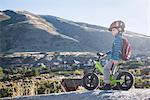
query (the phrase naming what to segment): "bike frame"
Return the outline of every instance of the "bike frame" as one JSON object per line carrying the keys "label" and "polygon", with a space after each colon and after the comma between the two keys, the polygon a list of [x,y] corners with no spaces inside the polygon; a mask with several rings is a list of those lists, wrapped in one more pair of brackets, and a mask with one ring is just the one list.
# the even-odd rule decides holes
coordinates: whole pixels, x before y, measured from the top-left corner
{"label": "bike frame", "polygon": [[[104,74],[104,68],[101,63],[102,62],[96,61],[95,63],[95,67],[94,71],[97,69],[100,73]],[[114,85],[115,84],[119,82],[122,84],[124,81],[125,80],[116,80],[115,76],[113,75],[111,75],[109,79],[110,79],[110,84]]]}

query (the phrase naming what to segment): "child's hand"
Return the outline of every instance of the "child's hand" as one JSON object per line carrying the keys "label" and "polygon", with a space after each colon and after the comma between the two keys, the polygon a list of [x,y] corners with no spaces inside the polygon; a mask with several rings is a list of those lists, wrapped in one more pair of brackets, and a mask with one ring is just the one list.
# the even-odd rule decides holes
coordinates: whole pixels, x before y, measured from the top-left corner
{"label": "child's hand", "polygon": [[110,55],[111,55],[111,51],[109,51],[105,54]]}

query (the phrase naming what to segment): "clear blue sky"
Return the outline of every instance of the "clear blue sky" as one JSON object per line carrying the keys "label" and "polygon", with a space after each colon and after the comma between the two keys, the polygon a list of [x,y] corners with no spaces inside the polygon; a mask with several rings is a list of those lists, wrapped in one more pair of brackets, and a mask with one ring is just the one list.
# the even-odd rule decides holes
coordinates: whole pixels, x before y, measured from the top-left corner
{"label": "clear blue sky", "polygon": [[108,27],[111,22],[115,20],[122,20],[126,23],[127,29],[128,30],[144,34],[150,35],[150,0],[0,0],[0,10],[12,9],[13,10],[24,10],[29,11],[36,14],[51,15],[56,16],[67,19],[80,22],[84,22],[103,26]]}

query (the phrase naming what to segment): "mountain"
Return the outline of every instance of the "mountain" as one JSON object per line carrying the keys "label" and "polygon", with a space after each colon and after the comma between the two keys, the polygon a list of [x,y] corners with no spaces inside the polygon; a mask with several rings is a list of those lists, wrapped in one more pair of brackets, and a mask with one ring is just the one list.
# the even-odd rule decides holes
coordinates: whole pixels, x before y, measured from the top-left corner
{"label": "mountain", "polygon": [[[113,37],[106,27],[98,26],[85,23],[77,22],[72,21],[49,15],[36,15],[32,13],[25,11],[18,11],[6,10],[2,12],[12,17],[11,18],[11,19],[4,21],[0,22],[1,26],[0,41],[0,52],[52,52],[50,51],[57,52],[68,52],[72,51],[73,52],[77,51],[82,52],[92,52],[103,51],[103,52],[107,51],[111,49],[111,44],[113,40]],[[140,54],[145,55],[150,54],[150,46],[149,48],[150,41],[150,37],[145,35],[140,34],[128,31],[125,35],[129,40],[130,41],[133,48],[133,53],[136,54]]]}

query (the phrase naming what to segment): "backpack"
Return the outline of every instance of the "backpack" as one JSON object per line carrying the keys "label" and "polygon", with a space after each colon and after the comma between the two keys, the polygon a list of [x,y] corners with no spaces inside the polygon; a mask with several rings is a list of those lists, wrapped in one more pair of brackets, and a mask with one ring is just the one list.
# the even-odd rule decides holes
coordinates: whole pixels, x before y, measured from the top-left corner
{"label": "backpack", "polygon": [[131,50],[132,52],[131,46],[127,38],[123,38],[123,42],[122,53],[121,51],[122,55],[122,60],[126,60],[125,61],[129,59],[131,56]]}

